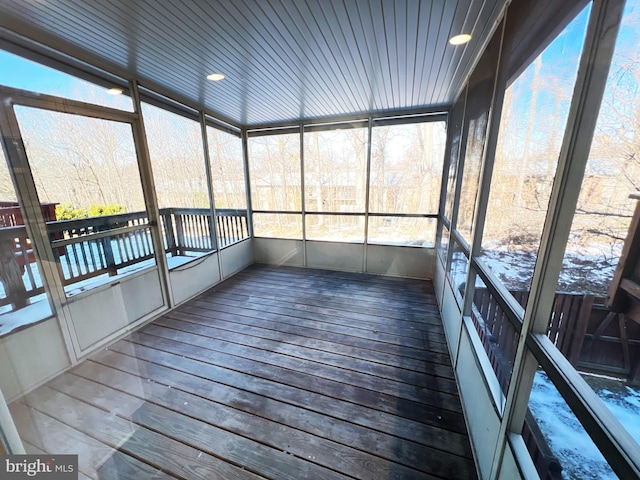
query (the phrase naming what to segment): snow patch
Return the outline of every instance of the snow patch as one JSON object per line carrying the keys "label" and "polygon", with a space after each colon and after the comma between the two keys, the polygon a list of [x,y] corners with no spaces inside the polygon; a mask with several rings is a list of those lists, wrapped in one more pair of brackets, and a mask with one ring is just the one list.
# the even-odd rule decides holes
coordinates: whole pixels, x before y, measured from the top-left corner
{"label": "snow patch", "polygon": [[[529,407],[552,451],[558,458],[563,468],[563,478],[572,480],[583,479],[613,480],[618,478],[546,374],[542,371],[537,371],[529,401]],[[640,444],[640,391],[627,386],[621,381],[603,377],[585,376],[585,381],[589,384],[636,441]]]}

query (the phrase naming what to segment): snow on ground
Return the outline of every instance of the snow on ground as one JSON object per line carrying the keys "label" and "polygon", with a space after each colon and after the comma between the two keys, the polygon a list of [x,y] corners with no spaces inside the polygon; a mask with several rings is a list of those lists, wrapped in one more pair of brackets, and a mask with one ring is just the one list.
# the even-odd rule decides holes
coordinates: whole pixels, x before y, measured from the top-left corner
{"label": "snow on ground", "polygon": [[636,441],[640,446],[640,390],[627,386],[625,382],[610,378],[594,376],[585,376],[586,381],[603,401],[615,416],[622,424]]}
{"label": "snow on ground", "polygon": [[[587,479],[618,479],[604,458],[555,387],[544,372],[537,371],[529,402],[529,406],[552,451],[558,458],[563,468],[563,477],[570,480]],[[586,375],[585,379],[636,441],[640,444],[640,391],[626,386],[624,382],[615,379]]]}
{"label": "snow on ground", "polygon": [[[611,468],[557,390],[544,372],[540,371],[536,375],[530,398],[529,406],[551,448],[563,467],[563,477],[567,479],[617,479]],[[579,251],[569,251],[565,255],[556,291],[580,294],[606,295],[621,252],[605,245]],[[622,381],[589,375],[584,375],[585,380],[636,441],[640,444],[640,390],[629,387]],[[491,270],[512,291],[529,289],[534,270],[537,252],[491,245],[491,249],[483,250],[482,257]]]}
{"label": "snow on ground", "polygon": [[600,452],[555,387],[543,371],[538,371],[535,377],[529,403],[529,407],[546,439],[552,451],[558,458],[563,468],[563,478],[574,480],[582,479],[613,480],[618,478],[613,472]]}
{"label": "snow on ground", "polygon": [[[599,296],[605,296],[617,265],[618,257],[604,254],[597,251],[587,252],[567,252],[564,258],[557,289],[559,292],[591,294]],[[533,275],[537,255],[537,251],[519,250],[512,250],[505,248],[494,248],[482,250],[482,258],[492,271],[511,290],[525,291],[529,289]]]}

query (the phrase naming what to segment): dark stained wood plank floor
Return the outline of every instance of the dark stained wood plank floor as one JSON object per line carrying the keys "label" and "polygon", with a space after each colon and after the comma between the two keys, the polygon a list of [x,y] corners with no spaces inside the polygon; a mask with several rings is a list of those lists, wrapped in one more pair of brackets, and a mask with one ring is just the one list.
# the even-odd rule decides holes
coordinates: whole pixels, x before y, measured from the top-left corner
{"label": "dark stained wood plank floor", "polygon": [[319,270],[254,265],[104,350],[10,406],[27,452],[78,453],[81,478],[104,479],[146,478],[163,479],[386,479],[477,478],[442,326],[430,282]]}

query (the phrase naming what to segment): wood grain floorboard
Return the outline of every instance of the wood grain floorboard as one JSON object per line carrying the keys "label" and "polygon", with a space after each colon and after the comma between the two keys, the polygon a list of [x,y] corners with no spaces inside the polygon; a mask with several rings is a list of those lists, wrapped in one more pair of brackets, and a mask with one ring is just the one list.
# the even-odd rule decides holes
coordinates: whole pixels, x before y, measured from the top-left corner
{"label": "wood grain floorboard", "polygon": [[[131,335],[130,341],[155,349],[205,362],[223,368],[231,368],[239,372],[249,372],[254,376],[303,389],[313,391],[338,398],[345,396],[355,403],[375,408],[377,406],[393,410],[398,401],[402,400],[407,405],[413,405],[417,409],[422,409],[428,406],[456,412],[461,412],[461,405],[456,396],[420,389],[411,392],[405,391],[394,393],[383,392],[374,389],[372,383],[363,386],[319,376],[309,372],[314,366],[312,362],[302,360],[297,362],[297,368],[288,368],[220,351],[213,350],[193,344],[194,336],[187,338],[180,336],[184,341],[176,341],[177,333],[171,338],[148,334],[146,329]],[[232,350],[239,350],[232,345]]]}
{"label": "wood grain floorboard", "polygon": [[249,270],[240,272],[233,277],[234,282],[258,285],[267,285],[272,288],[283,289],[290,288],[291,284],[295,283],[296,290],[300,292],[313,293],[325,292],[332,297],[352,299],[355,293],[358,300],[369,302],[374,306],[379,304],[385,307],[389,306],[403,309],[412,308],[422,312],[430,312],[437,313],[437,307],[433,301],[433,294],[402,289],[391,291],[389,289],[373,287],[365,282],[357,282],[324,278],[320,279],[303,279],[295,275],[266,274],[256,275],[254,271]]}
{"label": "wood grain floorboard", "polygon": [[[164,319],[173,319],[186,321],[202,325],[210,326],[214,325],[218,331],[269,339],[316,350],[323,352],[330,352],[387,366],[454,379],[453,370],[448,362],[448,357],[443,354],[429,353],[428,361],[399,356],[374,350],[333,342],[323,338],[322,332],[312,336],[301,335],[299,331],[284,331],[273,322],[263,321],[253,322],[251,317],[245,318],[238,315],[230,316],[226,314],[219,315],[212,311],[196,313],[188,313],[183,311],[176,310],[164,315]],[[290,326],[285,323],[285,330]],[[437,361],[432,360],[435,356]],[[304,333],[313,334],[308,331]]]}
{"label": "wood grain floorboard", "polygon": [[364,311],[371,314],[387,318],[392,318],[400,320],[406,319],[420,321],[426,317],[436,315],[437,310],[434,306],[407,305],[400,301],[383,300],[380,296],[375,297],[377,300],[358,298],[359,289],[354,288],[344,293],[335,293],[330,286],[316,291],[299,289],[292,284],[288,287],[267,282],[261,282],[253,280],[236,279],[232,277],[216,287],[216,290],[226,290],[231,289],[250,293],[254,290],[263,289],[269,289],[272,298],[281,300],[290,297],[302,298],[310,305],[322,306],[327,305],[353,312]]}
{"label": "wood grain floorboard", "polygon": [[[207,453],[175,440],[154,430],[164,428],[171,419],[155,418],[158,423],[153,430],[139,426],[113,414],[97,408],[71,396],[60,393],[47,386],[29,394],[23,398],[23,402],[34,410],[49,416],[54,416],[66,425],[111,447],[111,453],[116,449],[135,458],[143,459],[157,469],[181,478],[205,479],[216,478],[227,478],[237,480],[257,480],[262,477]],[[177,424],[172,426],[178,430],[182,427]]]}
{"label": "wood grain floorboard", "polygon": [[82,480],[159,479],[363,479],[367,480],[477,478],[457,388],[431,282],[324,270],[253,265],[85,360],[9,406],[28,452],[78,453]]}
{"label": "wood grain floorboard", "polygon": [[453,370],[449,366],[423,361],[413,361],[409,359],[401,365],[394,361],[397,357],[386,354],[373,355],[377,351],[356,349],[335,343],[251,325],[220,320],[215,316],[209,318],[182,312],[172,312],[154,324],[173,328],[178,324],[188,331],[223,340],[245,343],[258,348],[272,348],[276,351],[328,364],[401,381],[415,385],[423,385],[430,374],[453,380],[451,393],[456,393]]}
{"label": "wood grain floorboard", "polygon": [[421,280],[387,276],[375,275],[351,272],[342,272],[333,270],[317,269],[313,268],[301,269],[297,267],[266,265],[267,264],[254,264],[245,271],[254,271],[262,275],[266,273],[294,274],[299,278],[309,277],[318,279],[339,280],[348,280],[352,282],[362,282],[370,286],[383,286],[387,292],[402,291],[410,291],[418,294],[422,293],[433,296],[433,283],[429,280]]}
{"label": "wood grain floorboard", "polygon": [[[363,474],[372,479],[385,479],[383,472],[393,469],[404,477],[432,478],[406,466],[402,466],[348,446],[339,444],[265,418],[223,405],[178,389],[151,382],[140,382],[139,378],[89,361],[73,371],[81,376],[68,375],[59,379],[52,385],[54,389],[88,399],[97,406],[127,418],[135,419],[142,405],[146,408],[166,408],[174,414],[188,410],[188,414],[207,424],[203,431],[221,428],[233,433],[259,442],[273,449],[273,456],[293,455],[295,460],[287,460],[300,475],[309,478],[332,478],[333,473],[326,474],[323,470],[316,467],[311,469],[296,464],[300,458],[306,458],[313,465],[319,465],[351,476]],[[265,459],[257,459],[259,464]]]}
{"label": "wood grain floorboard", "polygon": [[[289,317],[296,319],[303,319],[308,321],[350,328],[352,336],[362,330],[364,334],[373,332],[387,334],[390,339],[397,337],[395,341],[406,338],[422,340],[426,334],[432,342],[446,344],[446,339],[442,330],[442,325],[385,318],[367,315],[362,308],[359,313],[349,312],[306,304],[306,299],[291,296],[277,300],[266,298],[270,292],[260,296],[264,290],[251,289],[251,293],[245,292],[238,293],[234,290],[222,291],[217,291],[215,296],[202,297],[194,300],[191,306],[199,306],[203,308],[211,308],[215,306],[224,311],[224,306],[235,311],[244,310],[248,316],[255,311],[279,315],[285,319]],[[282,305],[286,300],[286,306]]]}
{"label": "wood grain floorboard", "polygon": [[[208,305],[204,307],[195,301],[194,304],[180,307],[178,311],[212,316],[206,310],[212,310],[222,319],[231,321],[235,320],[246,322],[250,321],[252,325],[265,326],[270,325],[282,331],[287,331],[299,335],[326,339],[336,343],[371,349],[396,355],[420,360],[424,359],[427,351],[443,355],[448,355],[446,344],[410,339],[406,342],[377,331],[366,331],[359,329],[351,329],[345,326],[324,323],[297,317],[292,317],[264,312],[250,311],[240,311],[231,307],[215,305]],[[448,364],[448,357],[438,357]],[[252,320],[247,320],[243,317],[248,317]]]}
{"label": "wood grain floorboard", "polygon": [[451,394],[455,403],[457,388],[454,380],[425,375],[426,374],[397,369],[384,369],[375,364],[326,352],[313,351],[300,347],[295,347],[282,343],[257,337],[220,334],[215,328],[167,318],[162,323],[158,322],[143,328],[141,332],[190,344],[260,362],[354,385],[419,401],[425,395]]}
{"label": "wood grain floorboard", "polygon": [[[465,442],[465,436],[450,431],[445,428],[433,428],[412,418],[420,417],[430,410],[421,406],[417,408],[415,403],[395,398],[390,398],[382,394],[371,396],[357,396],[351,389],[346,388],[342,391],[327,390],[325,394],[288,385],[285,378],[282,382],[270,380],[208,363],[204,360],[188,358],[187,349],[183,349],[177,354],[164,351],[141,344],[123,341],[113,345],[110,349],[176,369],[214,381],[306,408],[369,428],[435,448],[446,446],[447,451],[462,456],[468,456],[470,452],[469,444]],[[322,390],[315,385],[305,385],[316,390]]]}
{"label": "wood grain floorboard", "polygon": [[[103,380],[115,388],[120,388],[122,381],[118,375],[122,374],[177,389],[285,425],[394,461],[412,466],[426,465],[425,456],[429,452],[416,443],[401,440],[396,437],[337,418],[313,410],[298,399],[303,393],[287,397],[286,402],[205,378],[166,366],[126,355],[113,351],[105,351],[95,357],[92,361],[105,367],[97,377],[89,378],[98,381]],[[464,435],[464,420],[451,414],[442,418],[432,417],[433,423],[441,428],[457,429]],[[73,370],[74,374],[82,375],[86,374],[85,368],[81,366]],[[329,409],[330,401],[322,399]],[[441,451],[439,455],[447,457],[447,453]],[[122,388],[132,389],[128,383]],[[431,419],[431,415],[427,414],[425,420]],[[147,385],[141,380],[137,380],[140,384]],[[322,406],[315,408],[321,411]]]}
{"label": "wood grain floorboard", "polygon": [[[78,454],[79,476],[100,480],[104,478],[129,478],[140,474],[142,478],[165,479],[176,478],[166,474],[124,453],[114,449],[109,445],[62,422],[55,413],[45,413],[19,402],[11,405],[11,412],[25,444],[30,446],[34,453],[69,454]],[[112,467],[105,468],[105,464]]]}
{"label": "wood grain floorboard", "polygon": [[270,294],[268,290],[261,296],[261,290],[255,290],[250,293],[237,293],[232,290],[216,290],[215,295],[205,296],[194,300],[193,305],[199,302],[219,304],[249,310],[256,310],[289,316],[307,318],[339,325],[350,326],[355,329],[376,330],[404,337],[422,338],[423,333],[428,333],[441,340],[441,344],[446,342],[445,338],[440,336],[442,332],[442,326],[439,318],[427,318],[422,322],[395,319],[391,321],[382,317],[366,314],[362,312],[351,312],[329,308],[325,306],[321,307],[290,301],[284,307],[282,301],[269,298]]}

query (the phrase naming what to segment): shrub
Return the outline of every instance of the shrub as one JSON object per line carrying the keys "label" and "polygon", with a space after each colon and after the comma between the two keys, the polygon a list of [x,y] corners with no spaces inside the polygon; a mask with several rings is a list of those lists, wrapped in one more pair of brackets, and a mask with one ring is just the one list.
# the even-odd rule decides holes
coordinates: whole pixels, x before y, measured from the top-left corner
{"label": "shrub", "polygon": [[118,214],[127,212],[124,206],[116,204],[110,204],[108,205],[90,205],[88,208],[88,213],[90,217]]}
{"label": "shrub", "polygon": [[55,206],[55,210],[56,216],[56,220],[70,220],[82,218],[86,218],[88,215],[87,210],[82,208],[76,208],[69,202],[64,202]]}
{"label": "shrub", "polygon": [[76,208],[69,202],[63,202],[63,203],[56,205],[56,220],[70,220],[91,217],[118,214],[127,212],[124,206],[116,204],[102,205],[93,204],[86,208]]}

